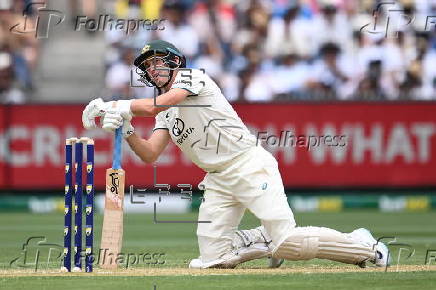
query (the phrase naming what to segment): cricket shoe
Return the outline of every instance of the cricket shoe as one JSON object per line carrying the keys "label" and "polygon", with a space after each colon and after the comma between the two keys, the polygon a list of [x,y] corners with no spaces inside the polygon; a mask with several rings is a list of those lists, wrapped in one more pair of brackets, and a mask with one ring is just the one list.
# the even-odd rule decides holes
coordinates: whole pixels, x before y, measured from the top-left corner
{"label": "cricket shoe", "polygon": [[[224,255],[220,258],[212,261],[207,262],[203,262],[200,257],[196,259],[191,260],[189,267],[195,269],[218,268],[223,268],[230,269],[234,268],[240,264],[249,261],[263,258],[267,257],[271,255],[271,250],[267,244],[263,243],[256,243],[244,248],[235,249],[228,253]],[[278,267],[284,262],[279,259],[270,259],[270,268],[276,268]]]}
{"label": "cricket shoe", "polygon": [[200,256],[199,258],[193,259],[191,260],[189,264],[189,268],[194,269],[201,269],[214,268],[214,266],[218,265],[224,262],[224,260],[220,259],[212,261],[208,263],[203,263]]}
{"label": "cricket shoe", "polygon": [[[367,245],[376,250],[375,258],[368,260],[373,263],[379,267],[385,267],[391,265],[391,259],[389,250],[387,246],[383,243],[375,239],[370,232],[370,231],[364,228],[359,228],[350,233],[355,237]],[[358,264],[361,268],[365,267],[365,261],[361,262],[363,263]]]}

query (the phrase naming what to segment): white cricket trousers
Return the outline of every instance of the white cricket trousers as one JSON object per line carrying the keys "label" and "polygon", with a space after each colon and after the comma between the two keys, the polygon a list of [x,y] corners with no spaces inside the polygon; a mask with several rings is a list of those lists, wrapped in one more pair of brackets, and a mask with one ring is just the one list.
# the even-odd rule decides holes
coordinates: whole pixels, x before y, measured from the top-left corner
{"label": "white cricket trousers", "polygon": [[210,221],[210,223],[199,223],[197,230],[198,243],[202,262],[206,263],[217,259],[230,251],[232,247],[232,242],[234,235],[246,209],[250,210],[261,222],[271,237],[274,245],[278,245],[289,236],[292,230],[296,226],[293,214],[288,204],[277,162],[273,156],[262,147],[254,147],[236,158],[221,172],[207,174],[198,187],[204,188],[204,199],[199,210],[199,221]]}

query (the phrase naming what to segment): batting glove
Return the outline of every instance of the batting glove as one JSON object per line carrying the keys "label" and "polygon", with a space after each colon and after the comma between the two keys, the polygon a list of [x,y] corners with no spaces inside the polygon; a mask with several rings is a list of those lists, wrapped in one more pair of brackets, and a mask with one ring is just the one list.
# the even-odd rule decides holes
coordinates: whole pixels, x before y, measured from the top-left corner
{"label": "batting glove", "polygon": [[125,120],[129,121],[132,119],[133,115],[130,108],[132,101],[133,100],[120,100],[116,102],[116,107],[115,107],[123,118]]}
{"label": "batting glove", "polygon": [[134,128],[130,122],[131,121],[124,120],[122,130],[123,137],[126,139],[127,138],[135,132]]}
{"label": "batting glove", "polygon": [[96,117],[100,117],[104,116],[104,115],[108,109],[112,107],[113,103],[114,102],[105,102],[100,98],[91,101],[85,108],[82,114],[82,121],[84,128],[89,129],[96,128],[95,119]]}
{"label": "batting glove", "polygon": [[109,110],[108,110],[102,119],[102,128],[107,131],[110,132],[114,132],[117,128],[122,127],[122,131],[124,139],[125,138],[127,138],[134,133],[134,127],[131,125],[130,120],[124,119],[121,115],[119,111],[113,108]]}
{"label": "batting glove", "polygon": [[85,108],[82,114],[82,121],[84,128],[89,129],[97,127],[95,123],[95,117],[103,117],[106,113],[110,111],[114,113],[118,113],[122,118],[128,121],[132,119],[133,115],[130,109],[130,107],[132,100],[122,100],[115,102],[116,101],[104,102],[101,98],[97,98],[99,99],[92,100]]}

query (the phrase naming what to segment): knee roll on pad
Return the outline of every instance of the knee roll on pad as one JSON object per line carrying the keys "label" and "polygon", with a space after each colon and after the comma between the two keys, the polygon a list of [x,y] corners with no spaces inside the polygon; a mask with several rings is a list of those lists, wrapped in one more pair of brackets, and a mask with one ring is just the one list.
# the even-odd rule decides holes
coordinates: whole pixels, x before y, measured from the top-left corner
{"label": "knee roll on pad", "polygon": [[282,258],[292,260],[307,260],[315,258],[317,256],[319,247],[319,235],[316,234],[316,232],[308,233],[297,228],[293,232],[289,237],[284,240],[280,246],[279,245],[273,254],[274,258]]}
{"label": "knee roll on pad", "polygon": [[321,227],[301,227],[293,229],[288,237],[274,250],[273,255],[276,258],[282,258],[290,260],[306,260],[314,258],[318,258],[327,259],[344,263],[355,264],[371,258],[375,254],[372,248],[357,242],[348,235],[344,234],[332,229]]}

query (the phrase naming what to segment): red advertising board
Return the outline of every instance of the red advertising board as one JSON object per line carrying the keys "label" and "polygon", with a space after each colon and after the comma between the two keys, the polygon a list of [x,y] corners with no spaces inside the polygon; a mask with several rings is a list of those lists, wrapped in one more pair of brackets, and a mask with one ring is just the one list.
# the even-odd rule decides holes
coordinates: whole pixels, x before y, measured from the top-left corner
{"label": "red advertising board", "polygon": [[[285,186],[290,187],[314,187],[337,186],[355,187],[368,186],[436,186],[436,103],[334,103],[328,104],[298,103],[294,104],[238,104],[234,106],[241,118],[277,159]],[[104,188],[104,172],[111,164],[111,135],[99,129],[86,131],[81,128],[81,113],[84,106],[72,105],[27,105],[19,106],[0,107],[0,189],[51,189],[63,187],[64,145],[65,138],[75,136],[87,136],[95,139],[96,187]],[[195,189],[205,174],[182,155],[175,145],[170,144],[156,165],[156,182],[162,184],[192,184]],[[124,144],[123,167],[127,173],[127,186],[132,185],[136,188],[153,188],[153,166],[144,164],[134,156],[127,144]],[[150,134],[155,118],[141,118],[134,121],[135,128],[143,136]]]}

